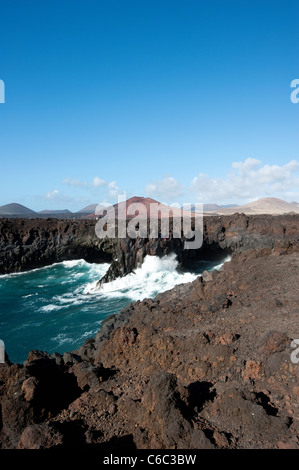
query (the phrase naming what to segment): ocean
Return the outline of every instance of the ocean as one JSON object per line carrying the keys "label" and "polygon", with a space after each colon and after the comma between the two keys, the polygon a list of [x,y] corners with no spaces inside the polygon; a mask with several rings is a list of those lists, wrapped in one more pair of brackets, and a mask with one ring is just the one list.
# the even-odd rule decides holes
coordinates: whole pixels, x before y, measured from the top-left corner
{"label": "ocean", "polygon": [[101,289],[96,286],[97,282],[109,268],[109,264],[100,264],[88,263],[84,260],[66,261],[30,271],[0,276],[0,339],[4,341],[7,354],[12,362],[23,363],[32,349],[46,351],[51,354],[55,352],[62,353],[74,350],[83,344],[86,339],[94,336],[100,328],[102,321],[110,315],[118,312],[133,301],[153,298],[159,293],[167,290],[178,284],[192,281],[204,270],[218,269],[224,263],[204,261],[200,262],[189,272],[179,271],[176,256],[172,254],[163,258],[152,256],[145,257],[143,264],[133,273],[106,284]]}

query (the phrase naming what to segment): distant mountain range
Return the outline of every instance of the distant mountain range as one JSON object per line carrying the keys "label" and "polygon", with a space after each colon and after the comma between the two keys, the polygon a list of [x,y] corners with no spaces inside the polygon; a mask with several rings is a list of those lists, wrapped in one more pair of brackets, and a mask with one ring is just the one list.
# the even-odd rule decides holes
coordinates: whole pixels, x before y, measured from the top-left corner
{"label": "distant mountain range", "polygon": [[80,210],[78,213],[95,213],[96,209],[98,205],[99,204],[93,204],[89,205]]}
{"label": "distant mountain range", "polygon": [[61,210],[45,210],[38,212],[36,212],[20,204],[16,203],[12,203],[6,205],[0,206],[0,217],[6,217],[11,218],[15,217],[24,218],[46,218],[50,217],[63,219],[70,218],[81,218],[77,217],[77,213],[73,213],[67,209]]}
{"label": "distant mountain range", "polygon": [[72,212],[67,209],[63,209],[65,210],[44,210],[37,213],[40,214],[47,214],[45,215],[54,214],[52,213],[57,214],[72,214]]}
{"label": "distant mountain range", "polygon": [[[299,203],[295,202],[290,203],[277,198],[263,198],[242,206],[233,205],[203,204],[203,212],[207,215],[230,215],[235,213],[256,214],[270,214],[275,215],[293,212],[299,214]],[[72,212],[67,209],[61,210],[45,210],[36,212],[18,203],[10,203],[0,207],[0,217],[6,217],[10,218],[14,217],[25,218],[47,218],[49,217],[61,219],[65,219],[72,218],[77,219],[94,218],[97,216],[96,212],[97,204],[93,204],[85,207],[77,212]],[[134,203],[143,203],[148,217],[151,203],[156,203],[160,204],[161,213],[158,215],[162,218],[168,216],[169,210],[169,206],[160,203],[154,199],[135,196],[125,201],[109,207],[114,209],[116,217],[119,211],[125,211],[127,216],[130,216],[127,213],[128,206]],[[179,216],[183,214],[183,210],[174,208],[174,216]],[[194,213],[196,206],[192,206],[191,212]],[[131,218],[135,215],[131,214]]]}
{"label": "distant mountain range", "polygon": [[[28,208],[20,204],[12,203],[4,206],[0,206],[0,217],[6,217],[13,218],[11,217],[29,218],[47,218],[49,217],[63,219],[90,219],[98,217],[100,214],[99,209],[100,205],[96,204],[89,205],[77,212],[72,212],[67,209],[63,210],[44,210],[39,212],[35,212]],[[153,203],[159,204],[160,211],[158,215],[159,218],[167,217],[169,213],[169,206],[160,203],[154,199],[135,196],[126,201],[102,208],[109,211],[113,208],[116,218],[120,212],[125,213],[128,218],[136,216],[134,214],[128,214],[128,208],[131,204],[142,203],[146,209],[146,217],[149,217],[150,213],[150,204]],[[179,208],[171,208],[175,217],[181,217],[184,212]]]}
{"label": "distant mountain range", "polygon": [[295,202],[290,203],[285,201],[281,199],[270,197],[272,198],[262,198],[250,203],[246,204],[242,206],[232,207],[221,207],[215,210],[208,211],[211,215],[215,214],[224,215],[229,215],[233,214],[237,212],[244,213],[248,215],[261,214],[267,214],[276,215],[293,212],[295,213],[299,213],[299,203]]}
{"label": "distant mountain range", "polygon": [[[236,204],[221,205],[215,204],[203,204],[203,212],[206,212],[220,210],[223,208],[229,208],[233,207],[235,208],[239,206]],[[192,206],[192,211],[195,211],[195,206]]]}

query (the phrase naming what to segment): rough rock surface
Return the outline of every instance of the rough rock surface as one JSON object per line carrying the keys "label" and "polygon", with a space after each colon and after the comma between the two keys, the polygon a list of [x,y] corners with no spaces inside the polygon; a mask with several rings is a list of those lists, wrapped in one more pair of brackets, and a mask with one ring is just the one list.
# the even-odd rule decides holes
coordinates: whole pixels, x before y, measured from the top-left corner
{"label": "rough rock surface", "polygon": [[60,220],[50,219],[0,219],[0,274],[3,274],[27,270],[42,267],[57,262],[82,258],[89,262],[102,262],[111,261],[115,248],[116,240],[101,240],[96,237],[94,227],[96,222],[92,221]]}
{"label": "rough rock surface", "polygon": [[95,233],[95,221],[45,219],[0,219],[0,274],[22,271],[52,264],[54,262],[82,258],[89,262],[111,262],[110,268],[100,282],[108,282],[131,272],[141,263],[146,255],[163,256],[175,251],[182,268],[199,259],[212,259],[221,256],[226,252],[238,252],[250,249],[272,248],[278,243],[288,244],[299,240],[299,215],[266,216],[268,215],[248,216],[244,214],[236,214],[232,216],[224,216],[204,217],[203,224],[203,244],[201,248],[196,250],[184,250],[185,237],[182,232],[181,238],[174,238],[171,222],[169,238],[165,239],[160,236],[154,239],[146,238],[133,239],[128,236],[122,239],[112,238],[98,239]]}
{"label": "rough rock surface", "polygon": [[[291,226],[287,229],[281,224],[282,235],[267,247],[235,253],[219,272],[205,273],[193,282],[179,286],[150,300],[134,303],[105,321],[99,333],[76,351],[63,355],[32,351],[23,365],[13,364],[0,364],[0,440],[2,448],[43,448],[67,446],[88,446],[108,449],[121,448],[190,448],[299,448],[299,364],[291,360],[292,340],[298,338],[299,311],[298,306],[299,262],[298,231],[287,240],[283,237],[288,231],[297,230]],[[274,240],[279,230],[278,225],[264,236]],[[215,232],[219,235],[219,226],[215,223]],[[245,243],[250,246],[250,236]]]}

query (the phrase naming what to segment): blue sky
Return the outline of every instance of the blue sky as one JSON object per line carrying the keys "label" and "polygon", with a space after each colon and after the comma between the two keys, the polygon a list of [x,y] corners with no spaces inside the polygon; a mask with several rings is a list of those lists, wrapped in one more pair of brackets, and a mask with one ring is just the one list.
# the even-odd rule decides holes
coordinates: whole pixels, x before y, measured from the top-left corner
{"label": "blue sky", "polygon": [[291,81],[299,77],[299,3],[292,0],[228,0],[222,1],[178,0],[50,0],[0,0],[0,77],[5,83],[5,104],[0,104],[0,151],[1,173],[0,205],[12,202],[19,202],[35,210],[68,208],[77,211],[89,203],[116,202],[118,194],[150,196],[163,202],[192,202],[243,203],[262,197],[273,196],[299,201],[299,105],[291,102]]}

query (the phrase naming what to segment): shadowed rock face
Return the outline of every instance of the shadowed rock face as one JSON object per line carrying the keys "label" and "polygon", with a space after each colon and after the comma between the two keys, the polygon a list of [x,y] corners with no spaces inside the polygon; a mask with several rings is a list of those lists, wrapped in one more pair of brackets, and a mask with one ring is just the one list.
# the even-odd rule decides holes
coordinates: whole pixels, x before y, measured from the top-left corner
{"label": "shadowed rock face", "polygon": [[246,231],[244,216],[236,216],[234,220],[206,219],[205,243],[212,248],[218,246],[235,250],[231,260],[219,272],[205,273],[193,282],[178,286],[152,299],[136,302],[105,320],[98,334],[75,351],[63,355],[32,351],[23,365],[13,364],[0,364],[0,447],[5,448],[35,448],[95,446],[106,449],[129,448],[298,448],[299,422],[298,396],[299,392],[299,363],[291,362],[292,340],[298,337],[298,298],[299,264],[298,219],[290,217],[250,218]]}
{"label": "shadowed rock face", "polygon": [[82,258],[89,262],[102,262],[111,261],[115,250],[116,240],[101,240],[96,237],[94,227],[96,222],[92,221],[80,221],[49,219],[0,219],[0,273],[4,274],[32,269],[49,265],[55,262],[78,259]]}
{"label": "shadowed rock face", "polygon": [[185,240],[183,236],[179,238],[173,238],[171,224],[169,240],[165,240],[160,237],[156,239],[142,238],[132,239],[128,237],[124,239],[111,238],[99,239],[95,233],[95,221],[77,221],[50,219],[0,219],[0,273],[5,274],[45,266],[56,262],[82,258],[89,262],[104,262],[111,261],[111,265],[101,282],[108,282],[131,272],[141,263],[146,255],[164,256],[172,252],[176,253],[181,266],[186,267],[195,260],[218,258],[226,253],[251,249],[259,249],[264,247],[273,248],[274,244],[292,242],[299,239],[299,215],[271,216],[246,216],[240,213],[233,216],[211,217],[205,217],[203,224],[203,246],[197,250],[184,250],[184,244]]}

